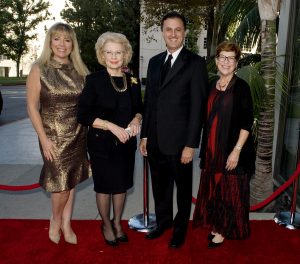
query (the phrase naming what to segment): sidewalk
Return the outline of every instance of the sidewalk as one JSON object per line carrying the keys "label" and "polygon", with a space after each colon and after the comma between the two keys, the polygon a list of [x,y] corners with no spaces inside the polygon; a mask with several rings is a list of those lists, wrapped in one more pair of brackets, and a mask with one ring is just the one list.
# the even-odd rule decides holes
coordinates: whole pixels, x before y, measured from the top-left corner
{"label": "sidewalk", "polygon": [[[42,165],[42,160],[38,144],[37,136],[33,128],[29,119],[24,119],[0,127],[0,184],[5,185],[30,185],[38,182],[40,172]],[[16,192],[10,191],[4,191],[0,190],[0,219],[8,218],[15,219],[48,219],[50,215],[50,203],[49,194],[45,192],[41,187],[33,190]],[[93,190],[93,183],[91,178],[78,185],[75,201],[73,219],[99,219],[95,201],[95,194]],[[136,157],[134,180],[134,187],[128,191],[127,201],[123,215],[123,219],[129,219],[133,216],[143,212],[143,158],[137,150]],[[196,197],[198,189],[200,172],[198,166],[199,162],[197,150],[195,154],[194,165],[193,196]],[[251,219],[273,219],[274,214],[270,213],[251,213]],[[151,184],[149,179],[149,213],[154,212]],[[174,196],[174,207],[176,212],[176,201]],[[194,205],[192,205],[192,213],[194,209]]]}

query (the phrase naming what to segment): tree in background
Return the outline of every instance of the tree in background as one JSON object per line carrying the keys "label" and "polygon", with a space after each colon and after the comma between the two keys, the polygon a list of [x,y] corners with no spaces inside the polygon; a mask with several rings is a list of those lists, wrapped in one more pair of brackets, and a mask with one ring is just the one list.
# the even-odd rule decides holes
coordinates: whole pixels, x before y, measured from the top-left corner
{"label": "tree in background", "polygon": [[124,34],[129,40],[132,46],[133,50],[133,54],[132,61],[129,66],[134,72],[137,76],[139,69],[139,65],[140,31],[140,0],[119,0],[115,2],[115,12],[113,24],[113,30],[120,33]]}
{"label": "tree in background", "polygon": [[[10,16],[8,12],[5,11],[9,8],[9,0],[0,0],[0,43],[2,43],[2,41],[6,36],[8,29],[8,24],[10,21]],[[2,55],[4,52],[3,46],[1,44],[0,46],[0,54]]]}
{"label": "tree in background", "polygon": [[[258,10],[256,0],[189,0],[178,1],[172,0],[165,1],[157,0],[144,0],[142,19],[145,25],[145,32],[151,35],[151,30],[154,30],[154,26],[159,26],[161,17],[167,12],[171,10],[176,10],[184,14],[192,26],[192,31],[189,27],[195,38],[198,34],[205,23],[207,27],[207,61],[210,61],[214,57],[215,49],[218,44],[226,39],[234,39],[242,46],[249,48],[251,48],[257,45],[259,39],[260,27]],[[189,39],[189,33],[186,38]],[[197,41],[196,37],[193,42]]]}
{"label": "tree in background", "polygon": [[205,10],[203,7],[203,3],[208,1],[200,0],[184,0],[180,1],[172,0],[167,1],[153,0],[144,0],[142,7],[141,19],[144,24],[144,28],[143,29],[144,33],[148,35],[147,40],[150,41],[155,40],[153,36],[153,32],[160,30],[160,25],[162,17],[168,12],[173,10],[182,13],[186,17],[187,21],[187,28],[188,32],[186,38],[186,47],[190,50],[198,53],[198,48],[197,44],[198,36],[200,32],[201,28],[206,23],[205,14]]}
{"label": "tree in background", "polygon": [[258,6],[261,23],[261,68],[262,76],[264,80],[267,99],[262,110],[259,115],[258,124],[258,135],[257,139],[258,143],[257,147],[255,176],[251,183],[251,202],[255,204],[263,200],[273,192],[273,180],[272,165],[273,147],[274,125],[274,114],[275,92],[276,62],[276,19],[278,15],[280,0],[258,0]]}
{"label": "tree in background", "polygon": [[84,0],[68,0],[64,9],[61,13],[62,17],[73,27],[77,35],[83,59],[90,71],[94,71],[101,67],[97,61],[94,46],[99,36],[106,31],[112,31],[122,33],[128,38],[133,47],[134,53],[132,68],[136,71],[138,69],[139,47],[139,24],[140,6],[138,0],[118,0],[114,1],[104,0],[92,0],[88,1]]}
{"label": "tree in background", "polygon": [[29,40],[35,39],[37,35],[32,33],[39,23],[47,19],[49,16],[48,10],[49,4],[47,1],[41,0],[0,0],[1,13],[0,26],[0,48],[1,54],[6,55],[10,59],[16,62],[17,68],[17,76],[20,77],[20,64],[22,56],[29,50],[28,44]]}

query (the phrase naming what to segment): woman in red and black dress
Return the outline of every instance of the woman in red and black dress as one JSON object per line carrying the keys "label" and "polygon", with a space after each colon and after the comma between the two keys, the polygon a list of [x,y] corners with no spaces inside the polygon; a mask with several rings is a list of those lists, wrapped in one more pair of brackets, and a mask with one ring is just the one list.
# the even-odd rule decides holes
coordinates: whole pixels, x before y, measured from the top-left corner
{"label": "woman in red and black dress", "polygon": [[255,154],[251,130],[253,122],[253,109],[250,89],[247,83],[234,74],[241,53],[240,49],[235,43],[227,42],[223,42],[217,47],[216,54],[216,63],[220,77],[218,81],[212,85],[208,101],[207,112],[207,119],[203,134],[200,154],[201,162],[201,174],[200,183],[197,201],[194,213],[193,226],[207,228],[211,231],[208,236],[209,243],[207,247],[214,248],[222,245],[225,238],[232,239],[245,239],[250,235],[249,212],[249,187],[250,178],[254,169],[255,161]]}

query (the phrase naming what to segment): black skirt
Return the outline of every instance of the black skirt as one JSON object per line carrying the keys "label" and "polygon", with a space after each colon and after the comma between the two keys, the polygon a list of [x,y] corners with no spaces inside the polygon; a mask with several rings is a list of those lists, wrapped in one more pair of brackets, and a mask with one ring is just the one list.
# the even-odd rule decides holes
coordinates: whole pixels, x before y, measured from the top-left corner
{"label": "black skirt", "polygon": [[123,193],[133,186],[133,177],[135,157],[135,150],[129,147],[125,144],[119,143],[110,154],[108,158],[99,156],[94,152],[89,152],[90,155],[92,174],[94,182],[94,191],[98,193],[103,193],[112,194]]}

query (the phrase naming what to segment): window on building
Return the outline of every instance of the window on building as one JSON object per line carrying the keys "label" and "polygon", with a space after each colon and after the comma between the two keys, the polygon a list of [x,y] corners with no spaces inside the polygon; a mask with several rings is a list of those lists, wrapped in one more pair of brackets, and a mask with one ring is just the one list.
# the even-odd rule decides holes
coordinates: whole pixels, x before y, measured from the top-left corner
{"label": "window on building", "polygon": [[203,49],[207,49],[207,38],[205,37],[203,41]]}
{"label": "window on building", "polygon": [[3,55],[0,55],[0,60],[7,60],[7,56]]}

